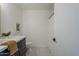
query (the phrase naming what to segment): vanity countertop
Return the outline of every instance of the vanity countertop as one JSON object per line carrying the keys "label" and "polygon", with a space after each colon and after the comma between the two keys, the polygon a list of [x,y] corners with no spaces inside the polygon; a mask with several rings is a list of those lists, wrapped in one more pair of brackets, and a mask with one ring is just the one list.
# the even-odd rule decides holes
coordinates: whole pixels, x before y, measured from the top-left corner
{"label": "vanity countertop", "polygon": [[17,42],[23,39],[24,38],[26,38],[26,36],[12,36],[10,37],[9,38],[9,39],[14,40]]}
{"label": "vanity countertop", "polygon": [[3,42],[4,43],[11,40],[15,40],[17,42],[23,39],[24,38],[26,38],[26,36],[12,36],[8,37],[4,39],[0,39],[0,46]]}

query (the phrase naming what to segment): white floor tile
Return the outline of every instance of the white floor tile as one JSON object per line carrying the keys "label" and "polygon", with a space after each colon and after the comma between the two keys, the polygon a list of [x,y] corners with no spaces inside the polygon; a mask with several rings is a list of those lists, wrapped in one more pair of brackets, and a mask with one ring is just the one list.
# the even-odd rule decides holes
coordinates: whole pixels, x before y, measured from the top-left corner
{"label": "white floor tile", "polygon": [[29,49],[26,55],[29,56],[51,56],[51,54],[48,48],[46,47],[31,47],[33,48]]}

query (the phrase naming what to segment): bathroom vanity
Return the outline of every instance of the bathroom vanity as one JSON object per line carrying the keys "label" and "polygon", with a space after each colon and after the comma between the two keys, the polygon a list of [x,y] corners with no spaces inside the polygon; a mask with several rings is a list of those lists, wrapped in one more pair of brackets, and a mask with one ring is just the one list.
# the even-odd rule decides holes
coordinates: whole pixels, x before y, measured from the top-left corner
{"label": "bathroom vanity", "polygon": [[17,52],[13,55],[24,56],[25,56],[27,51],[26,44],[26,38],[25,37],[21,39],[23,40],[18,41],[17,44],[18,48],[18,52]]}
{"label": "bathroom vanity", "polygon": [[[5,39],[0,39],[0,45],[5,42],[7,41],[14,40],[17,42],[18,51],[11,56],[25,56],[27,51],[26,42],[26,37],[24,36],[11,36]],[[3,54],[4,52],[3,57],[5,53],[6,53],[7,49],[7,48],[8,47],[5,47],[6,51],[2,51]],[[7,53],[9,53],[8,51]],[[0,53],[1,53],[1,52],[0,51]],[[9,54],[8,55],[9,57]],[[2,55],[1,54],[1,56],[2,56]]]}

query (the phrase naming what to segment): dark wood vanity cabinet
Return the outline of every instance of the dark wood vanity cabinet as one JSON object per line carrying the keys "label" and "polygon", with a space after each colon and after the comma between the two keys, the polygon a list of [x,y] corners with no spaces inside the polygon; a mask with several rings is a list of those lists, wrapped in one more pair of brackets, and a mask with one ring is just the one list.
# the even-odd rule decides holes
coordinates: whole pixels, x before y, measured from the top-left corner
{"label": "dark wood vanity cabinet", "polygon": [[[11,56],[26,56],[27,49],[26,46],[26,38],[24,38],[20,40],[17,42],[17,45],[18,51]],[[0,56],[10,56],[9,52],[6,48],[6,50],[0,53]]]}
{"label": "dark wood vanity cabinet", "polygon": [[25,38],[21,39],[21,40],[17,42],[18,51],[14,54],[11,56],[26,56],[27,49],[26,46],[26,38]]}
{"label": "dark wood vanity cabinet", "polygon": [[17,43],[18,50],[15,54],[15,55],[20,56],[25,56],[27,51],[26,44],[26,38],[24,38],[18,42]]}

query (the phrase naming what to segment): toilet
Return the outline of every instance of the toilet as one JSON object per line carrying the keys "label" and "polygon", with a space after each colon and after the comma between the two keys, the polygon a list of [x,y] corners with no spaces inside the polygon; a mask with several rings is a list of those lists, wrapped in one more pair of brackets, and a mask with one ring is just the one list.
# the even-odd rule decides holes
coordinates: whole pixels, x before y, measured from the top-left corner
{"label": "toilet", "polygon": [[32,42],[26,42],[27,51],[26,55],[29,56],[30,56],[30,53],[32,53],[32,47],[31,49]]}
{"label": "toilet", "polygon": [[27,48],[31,48],[32,42],[26,42],[26,44]]}
{"label": "toilet", "polygon": [[29,37],[27,37],[26,42],[26,46],[30,52],[31,51],[32,51],[31,47],[32,43],[29,39]]}

